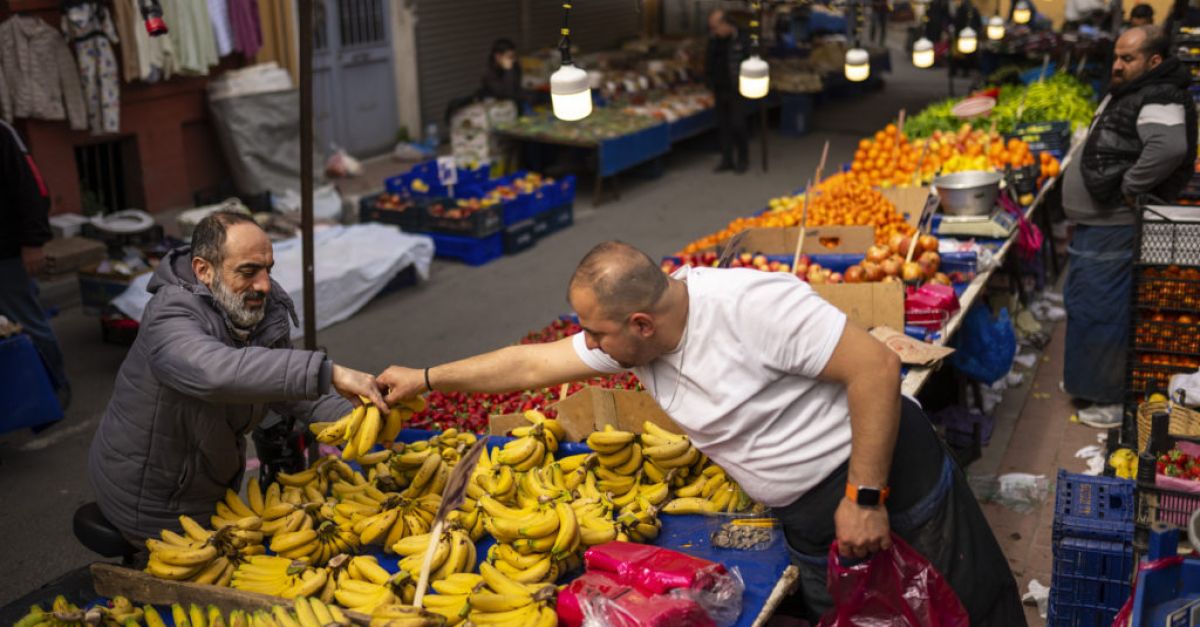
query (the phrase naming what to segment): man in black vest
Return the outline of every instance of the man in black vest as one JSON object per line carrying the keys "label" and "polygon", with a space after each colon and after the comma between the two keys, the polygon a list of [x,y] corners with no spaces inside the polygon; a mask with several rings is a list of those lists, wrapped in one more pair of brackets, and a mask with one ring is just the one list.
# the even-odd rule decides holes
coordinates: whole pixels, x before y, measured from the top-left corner
{"label": "man in black vest", "polygon": [[1196,149],[1196,112],[1187,90],[1190,75],[1177,59],[1169,57],[1168,39],[1160,27],[1145,26],[1128,29],[1116,42],[1110,90],[1098,108],[1085,142],[1074,150],[1076,157],[1064,176],[1063,205],[1068,218],[1075,223],[1065,295],[1068,318],[1063,388],[1080,403],[1079,421],[1102,429],[1120,425],[1126,349],[1128,343],[1135,228],[1139,199],[1171,202],[1192,175]]}
{"label": "man in black vest", "polygon": [[715,172],[732,170],[739,174],[746,172],[748,161],[748,130],[743,100],[739,92],[739,77],[740,65],[746,56],[746,44],[739,32],[723,10],[718,9],[711,12],[709,16],[710,37],[706,52],[706,83],[714,93],[716,118],[722,159]]}

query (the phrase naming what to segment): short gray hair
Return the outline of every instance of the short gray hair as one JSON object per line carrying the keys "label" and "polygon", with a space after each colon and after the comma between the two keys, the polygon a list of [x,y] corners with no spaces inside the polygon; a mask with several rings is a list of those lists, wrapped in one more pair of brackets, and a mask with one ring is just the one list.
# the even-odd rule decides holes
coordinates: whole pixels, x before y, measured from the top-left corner
{"label": "short gray hair", "polygon": [[642,251],[628,244],[614,240],[604,242],[593,248],[581,261],[573,275],[570,284],[570,290],[583,288],[590,289],[595,295],[605,316],[613,320],[621,320],[634,313],[653,310],[668,288],[668,279],[661,267]]}
{"label": "short gray hair", "polygon": [[218,267],[222,264],[224,257],[224,245],[228,227],[236,224],[247,223],[258,225],[252,217],[242,212],[227,210],[220,210],[212,213],[201,220],[194,229],[192,236],[192,258],[201,258]]}

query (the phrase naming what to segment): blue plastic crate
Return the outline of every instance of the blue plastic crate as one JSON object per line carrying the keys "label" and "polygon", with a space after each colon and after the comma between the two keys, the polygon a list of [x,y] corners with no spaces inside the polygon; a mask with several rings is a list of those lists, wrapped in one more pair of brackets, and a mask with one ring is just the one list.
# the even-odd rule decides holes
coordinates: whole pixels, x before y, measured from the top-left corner
{"label": "blue plastic crate", "polygon": [[[1168,622],[1169,617],[1200,599],[1200,559],[1185,557],[1177,563],[1155,570],[1144,570],[1139,573],[1133,606],[1132,625],[1173,625],[1177,623]],[[1151,531],[1147,560],[1153,561],[1177,555],[1179,530]]]}
{"label": "blue plastic crate", "polygon": [[469,265],[476,266],[483,265],[502,256],[504,251],[503,246],[503,234],[499,233],[483,238],[473,238],[433,233],[429,233],[435,244],[435,254],[439,257],[447,257],[459,260]]}
{"label": "blue plastic crate", "polygon": [[1130,583],[1134,566],[1132,546],[1129,542],[1117,542],[1067,536],[1059,539],[1055,546],[1049,611],[1047,625],[1068,627],[1100,625],[1110,625],[1116,613],[1130,596]]}
{"label": "blue plastic crate", "polygon": [[572,226],[573,222],[573,204],[568,203],[551,209],[541,214],[540,219],[547,224],[549,233],[553,233]]}
{"label": "blue plastic crate", "polygon": [[1060,535],[1122,541],[1131,541],[1133,536],[1135,500],[1135,483],[1131,480],[1068,473],[1060,468],[1055,491],[1056,503],[1053,532],[1056,537]]}
{"label": "blue plastic crate", "polygon": [[24,333],[0,340],[0,434],[22,429],[42,426],[63,419],[63,412],[56,397],[51,378],[29,336]]}

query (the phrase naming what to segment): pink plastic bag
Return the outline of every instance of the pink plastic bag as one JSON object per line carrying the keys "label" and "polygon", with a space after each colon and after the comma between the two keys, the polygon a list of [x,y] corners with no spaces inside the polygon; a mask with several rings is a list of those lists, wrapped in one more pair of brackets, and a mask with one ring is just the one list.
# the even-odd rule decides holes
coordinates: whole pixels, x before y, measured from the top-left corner
{"label": "pink plastic bag", "polygon": [[648,594],[662,594],[674,588],[699,589],[712,587],[726,571],[723,565],[687,555],[679,552],[652,546],[625,542],[611,542],[588,549],[584,557],[588,571],[597,570],[616,574],[619,581],[632,586]]}
{"label": "pink plastic bag", "polygon": [[893,533],[892,547],[852,566],[841,565],[836,541],[832,544],[828,560],[828,585],[835,607],[820,620],[819,627],[969,627],[969,617],[955,593],[937,570],[921,555]]}
{"label": "pink plastic bag", "polygon": [[594,571],[585,573],[560,591],[557,602],[557,611],[560,624],[566,627],[579,627],[584,624],[608,627],[677,627],[681,625],[700,627],[715,627],[715,624],[698,602],[688,598],[663,595],[647,595],[618,581],[614,574]]}

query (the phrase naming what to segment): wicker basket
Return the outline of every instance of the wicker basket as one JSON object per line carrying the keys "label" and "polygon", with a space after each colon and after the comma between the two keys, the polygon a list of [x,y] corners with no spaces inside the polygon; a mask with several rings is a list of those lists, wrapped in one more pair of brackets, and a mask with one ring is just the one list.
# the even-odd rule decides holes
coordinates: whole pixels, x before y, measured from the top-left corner
{"label": "wicker basket", "polygon": [[1151,432],[1152,418],[1155,413],[1165,411],[1170,411],[1170,418],[1168,431],[1171,435],[1188,437],[1193,438],[1200,437],[1200,412],[1177,404],[1172,404],[1167,401],[1147,401],[1140,404],[1137,411],[1138,441],[1138,451],[1144,450]]}

